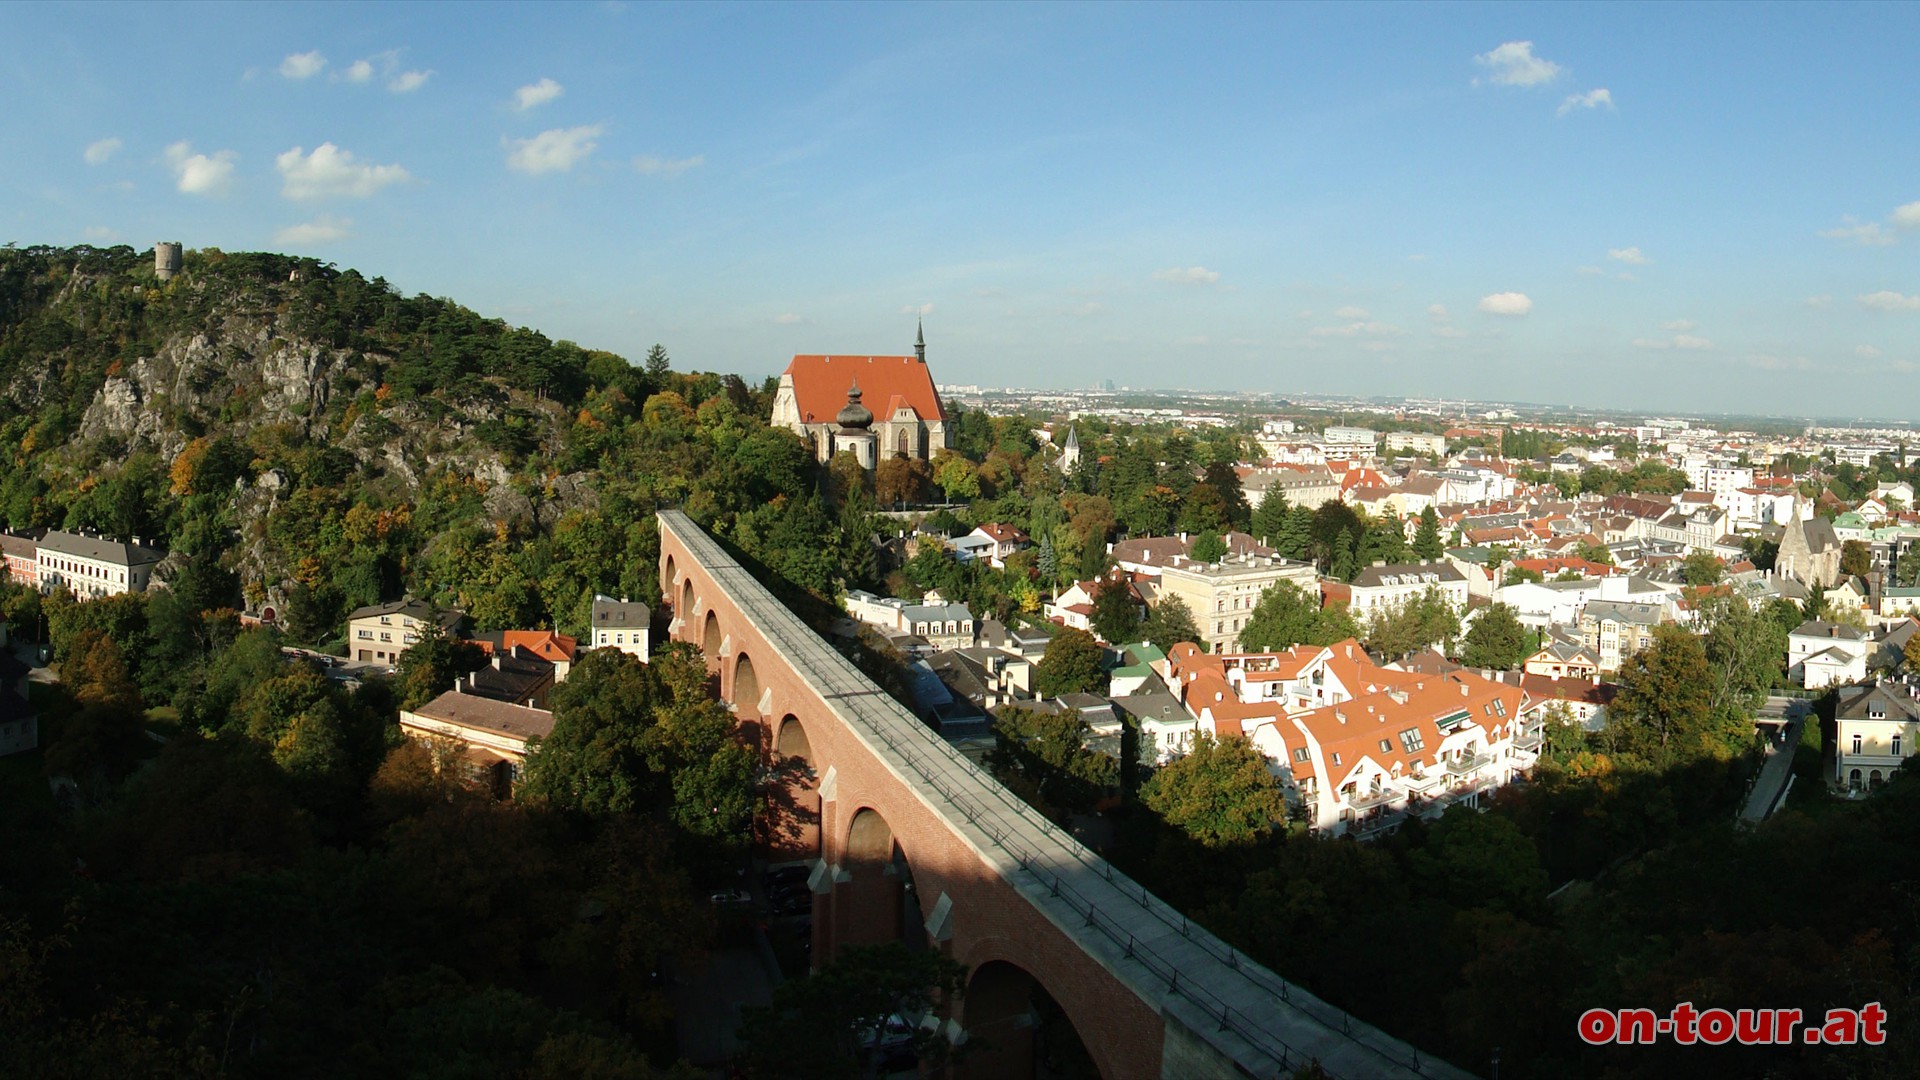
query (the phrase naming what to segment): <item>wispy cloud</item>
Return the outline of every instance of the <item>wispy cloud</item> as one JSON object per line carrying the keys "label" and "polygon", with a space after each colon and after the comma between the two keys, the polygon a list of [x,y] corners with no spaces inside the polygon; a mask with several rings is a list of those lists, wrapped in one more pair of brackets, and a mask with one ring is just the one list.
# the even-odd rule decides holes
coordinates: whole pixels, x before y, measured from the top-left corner
{"label": "wispy cloud", "polygon": [[232,150],[220,150],[211,155],[194,153],[189,142],[181,141],[168,146],[165,151],[165,159],[175,175],[177,189],[183,193],[216,196],[224,195],[230,189],[236,155]]}
{"label": "wispy cloud", "polygon": [[570,128],[549,130],[529,139],[503,139],[503,143],[509,150],[508,167],[534,175],[569,170],[592,154],[603,131],[602,125],[587,125]]}
{"label": "wispy cloud", "polygon": [[348,237],[351,220],[322,215],[314,221],[286,227],[277,231],[274,238],[276,243],[283,246],[300,247],[316,245],[340,240]]}
{"label": "wispy cloud", "polygon": [[1883,355],[1881,350],[1869,344],[1863,344],[1855,347],[1855,355],[1863,359],[1875,359]]}
{"label": "wispy cloud", "polygon": [[1397,326],[1379,321],[1359,321],[1337,326],[1325,326],[1312,328],[1308,332],[1310,336],[1318,337],[1360,338],[1377,339],[1405,336],[1407,331]]}
{"label": "wispy cloud", "polygon": [[[1532,41],[1515,41],[1504,43],[1487,53],[1474,56],[1475,62],[1488,71],[1487,80],[1496,85],[1528,87],[1549,83],[1560,76],[1564,70],[1559,64],[1534,55]],[[1481,81],[1477,78],[1473,81],[1477,84]]]}
{"label": "wispy cloud", "polygon": [[398,94],[410,93],[424,86],[434,73],[432,70],[416,70],[399,73],[388,82],[387,87],[391,92]]}
{"label": "wispy cloud", "polygon": [[900,310],[900,314],[907,315],[926,316],[934,312],[934,305],[929,302],[916,305],[912,304],[903,306]]}
{"label": "wispy cloud", "polygon": [[352,63],[341,76],[346,80],[355,83],[364,83],[369,81],[373,78],[374,72],[373,64],[368,59],[360,59]]}
{"label": "wispy cloud", "polygon": [[1688,351],[1712,351],[1717,347],[1709,340],[1703,337],[1687,334],[1677,334],[1670,338],[1664,339],[1634,338],[1632,343],[1635,347],[1655,351],[1673,349]]}
{"label": "wispy cloud", "polygon": [[1894,224],[1902,228],[1920,228],[1920,201],[1915,201],[1896,208],[1891,217]]}
{"label": "wispy cloud", "polygon": [[1673,333],[1687,333],[1696,329],[1696,324],[1688,320],[1671,320],[1661,324],[1661,330]]}
{"label": "wispy cloud", "polygon": [[1533,302],[1527,295],[1517,292],[1501,292],[1485,296],[1478,302],[1478,309],[1484,313],[1505,316],[1524,316],[1531,312]]}
{"label": "wispy cloud", "polygon": [[283,179],[283,197],[296,200],[335,197],[365,198],[390,185],[410,179],[408,171],[400,165],[374,165],[357,161],[352,153],[327,141],[306,155],[300,146],[276,156],[276,166]]}
{"label": "wispy cloud", "polygon": [[1370,312],[1364,308],[1350,305],[1335,309],[1333,313],[1334,317],[1349,320],[1366,320],[1370,318]]}
{"label": "wispy cloud", "polygon": [[1822,309],[1830,306],[1833,298],[1830,294],[1822,294],[1807,297],[1803,302],[1806,307],[1813,309]]}
{"label": "wispy cloud", "polygon": [[681,159],[664,159],[653,156],[639,156],[634,159],[633,164],[636,171],[644,175],[676,176],[704,164],[704,155],[697,155]]}
{"label": "wispy cloud", "polygon": [[1883,290],[1858,297],[1858,302],[1862,307],[1874,310],[1893,312],[1920,311],[1920,295],[1909,296],[1893,291]]}
{"label": "wispy cloud", "polygon": [[1443,304],[1437,303],[1430,305],[1427,309],[1427,313],[1429,317],[1437,321],[1444,321],[1448,319],[1449,313],[1447,309]]}
{"label": "wispy cloud", "polygon": [[111,228],[103,226],[89,226],[83,229],[83,235],[88,241],[109,242],[119,239],[119,234]]}
{"label": "wispy cloud", "polygon": [[1614,103],[1609,90],[1605,88],[1597,88],[1582,94],[1574,94],[1567,97],[1557,109],[1557,115],[1563,117],[1578,109],[1593,109],[1604,108],[1610,111],[1614,110]]}
{"label": "wispy cloud", "polygon": [[1209,285],[1217,283],[1221,277],[1220,273],[1200,266],[1194,266],[1185,268],[1175,267],[1158,270],[1152,274],[1152,278],[1157,281],[1184,284]]}
{"label": "wispy cloud", "polygon": [[118,137],[110,137],[93,142],[86,147],[83,156],[87,164],[96,166],[104,163],[113,157],[116,152],[122,148],[123,143]]}
{"label": "wispy cloud", "polygon": [[562,96],[565,92],[563,85],[550,78],[544,77],[535,83],[519,87],[515,92],[515,108],[523,112],[552,101]]}
{"label": "wispy cloud", "polygon": [[1652,262],[1651,258],[1645,255],[1638,246],[1608,250],[1608,259],[1632,265],[1646,265]]}
{"label": "wispy cloud", "polygon": [[1831,229],[1823,230],[1819,235],[1824,238],[1849,241],[1865,246],[1885,246],[1895,244],[1898,238],[1877,222],[1854,222]]}
{"label": "wispy cloud", "polygon": [[319,74],[324,68],[327,62],[319,50],[309,52],[289,55],[283,59],[278,68],[279,75],[290,80],[304,80]]}
{"label": "wispy cloud", "polygon": [[778,325],[789,326],[811,325],[812,320],[793,312],[784,312],[774,317],[773,322]]}

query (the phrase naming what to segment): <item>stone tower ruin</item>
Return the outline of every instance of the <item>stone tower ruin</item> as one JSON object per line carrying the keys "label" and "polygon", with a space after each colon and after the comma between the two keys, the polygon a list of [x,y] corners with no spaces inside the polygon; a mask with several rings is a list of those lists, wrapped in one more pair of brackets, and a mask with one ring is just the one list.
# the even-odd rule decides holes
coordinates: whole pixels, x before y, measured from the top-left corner
{"label": "stone tower ruin", "polygon": [[178,242],[160,242],[155,244],[155,272],[159,280],[168,281],[179,272],[182,266],[182,244]]}

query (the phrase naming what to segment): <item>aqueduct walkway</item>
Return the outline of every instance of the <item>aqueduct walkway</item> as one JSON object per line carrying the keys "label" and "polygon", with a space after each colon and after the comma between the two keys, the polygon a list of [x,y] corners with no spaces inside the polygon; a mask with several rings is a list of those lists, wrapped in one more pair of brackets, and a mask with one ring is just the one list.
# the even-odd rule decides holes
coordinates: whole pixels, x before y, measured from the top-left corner
{"label": "aqueduct walkway", "polygon": [[1316,1060],[1331,1076],[1353,1080],[1470,1075],[1352,1018],[1257,964],[1159,900],[1005,790],[916,719],[788,610],[715,541],[679,510],[660,512],[662,590],[674,613],[672,635],[701,647],[741,721],[759,725],[770,760],[800,766],[792,795],[807,822],[782,840],[793,856],[813,858],[815,957],[824,961],[838,946],[900,939],[941,950],[970,968],[972,979],[947,1034],[983,1036],[993,1050],[970,1060],[962,1073],[996,1076],[1032,1075],[1032,987],[1037,986],[1065,1014],[1102,1075],[1109,1078],[1284,1077]]}

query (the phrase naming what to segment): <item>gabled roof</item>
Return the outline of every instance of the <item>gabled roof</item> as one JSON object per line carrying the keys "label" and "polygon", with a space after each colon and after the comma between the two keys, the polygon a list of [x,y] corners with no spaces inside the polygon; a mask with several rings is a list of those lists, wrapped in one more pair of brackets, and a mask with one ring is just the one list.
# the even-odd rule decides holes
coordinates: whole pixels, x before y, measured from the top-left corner
{"label": "gabled roof", "polygon": [[944,410],[926,365],[913,356],[864,356],[805,354],[795,355],[784,373],[792,379],[797,411],[804,423],[830,423],[847,401],[849,388],[857,381],[865,400],[882,404],[874,419],[885,423],[901,406],[910,406],[923,421],[945,420]]}
{"label": "gabled roof", "polygon": [[522,740],[550,735],[555,721],[552,712],[517,705],[451,690],[444,693],[414,711],[415,716],[471,729],[499,734]]}
{"label": "gabled roof", "polygon": [[37,544],[38,549],[80,558],[132,567],[159,562],[166,553],[151,547],[127,543],[99,536],[51,530]]}

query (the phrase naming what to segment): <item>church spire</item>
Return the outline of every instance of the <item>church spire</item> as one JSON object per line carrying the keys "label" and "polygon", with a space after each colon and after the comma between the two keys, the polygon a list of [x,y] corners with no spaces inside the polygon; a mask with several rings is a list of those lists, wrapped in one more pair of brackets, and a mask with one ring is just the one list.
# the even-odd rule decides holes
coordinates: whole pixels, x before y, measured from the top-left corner
{"label": "church spire", "polygon": [[919,362],[924,365],[926,360],[926,348],[924,338],[924,330],[923,319],[917,319],[917,329],[915,349],[916,356]]}

